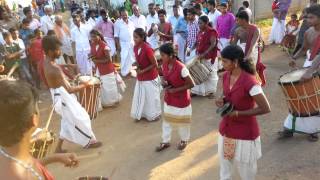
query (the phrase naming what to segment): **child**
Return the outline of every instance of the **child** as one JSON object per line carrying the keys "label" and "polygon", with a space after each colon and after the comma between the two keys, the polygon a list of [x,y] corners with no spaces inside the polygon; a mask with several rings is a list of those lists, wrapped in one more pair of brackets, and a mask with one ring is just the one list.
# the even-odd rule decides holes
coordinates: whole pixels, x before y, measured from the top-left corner
{"label": "child", "polygon": [[289,50],[294,48],[296,39],[296,36],[298,32],[299,24],[299,20],[297,20],[297,16],[296,14],[292,14],[291,16],[291,20],[287,23],[286,28],[286,33],[283,39],[281,45],[282,43],[283,48],[287,48]]}

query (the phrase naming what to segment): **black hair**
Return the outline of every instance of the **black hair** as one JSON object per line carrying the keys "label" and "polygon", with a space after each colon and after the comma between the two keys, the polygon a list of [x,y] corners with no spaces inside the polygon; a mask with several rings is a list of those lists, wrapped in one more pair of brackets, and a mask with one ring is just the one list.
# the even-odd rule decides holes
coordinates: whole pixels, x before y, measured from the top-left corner
{"label": "black hair", "polygon": [[228,8],[227,7],[227,3],[221,3],[220,6]]}
{"label": "black hair", "polygon": [[172,8],[174,9],[179,7],[177,5],[173,5]]}
{"label": "black hair", "polygon": [[194,9],[201,10],[202,10],[202,5],[199,3],[198,3],[194,5]]}
{"label": "black hair", "polygon": [[47,34],[48,36],[52,36],[56,35],[55,31],[53,30],[48,30]]}
{"label": "black hair", "polygon": [[23,11],[24,15],[28,15],[26,14],[32,11],[30,7],[26,7],[22,9],[24,10]]}
{"label": "black hair", "polygon": [[184,17],[186,17],[188,12],[188,10],[189,9],[185,8],[184,7],[183,12]]}
{"label": "black hair", "polygon": [[100,11],[100,15],[103,14],[107,14],[107,11],[105,9],[101,9]]}
{"label": "black hair", "polygon": [[41,32],[40,28],[35,29],[33,32],[34,32],[34,36],[35,35]]}
{"label": "black hair", "polygon": [[237,13],[236,16],[238,19],[242,19],[246,21],[247,22],[249,22],[249,16],[247,12],[245,11],[241,11]]}
{"label": "black hair", "polygon": [[236,62],[234,61],[238,60],[238,65],[239,63],[240,68],[248,73],[253,75],[256,74],[256,70],[253,61],[252,63],[252,59],[244,59],[245,55],[241,47],[237,45],[229,45],[222,50],[221,54],[222,58],[225,58],[231,60],[232,62]]}
{"label": "black hair", "polygon": [[127,10],[123,7],[122,6],[119,10],[120,15],[121,13],[122,12],[127,12]]}
{"label": "black hair", "polygon": [[94,29],[90,31],[90,35],[94,35],[99,36],[101,40],[105,42],[104,37],[98,30]]}
{"label": "black hair", "polygon": [[13,32],[18,31],[18,29],[14,27],[10,28],[9,31],[11,33],[15,33]]}
{"label": "black hair", "polygon": [[250,6],[249,1],[243,1],[242,5],[243,3],[243,7],[244,6],[247,8],[249,8],[249,4]]}
{"label": "black hair", "polygon": [[2,33],[3,39],[5,39],[10,36],[12,35],[8,32],[4,32]]}
{"label": "black hair", "polygon": [[155,6],[160,6],[160,4],[156,4]]}
{"label": "black hair", "polygon": [[240,11],[245,11],[245,9],[242,5],[238,10],[238,14]]}
{"label": "black hair", "polygon": [[216,1],[214,0],[209,0],[208,3],[208,4],[213,6],[216,7]]}
{"label": "black hair", "polygon": [[197,14],[194,8],[189,8],[188,11],[188,13],[190,13],[194,15],[198,15]]}
{"label": "black hair", "polygon": [[162,14],[166,16],[166,11],[164,9],[160,9],[158,12],[158,16],[160,14]]}
{"label": "black hair", "polygon": [[134,31],[135,34],[139,36],[139,37],[143,39],[144,42],[146,42],[146,39],[147,35],[145,31],[143,30],[145,29],[140,28],[136,28]]}
{"label": "black hair", "polygon": [[316,5],[310,6],[310,7],[306,9],[307,14],[312,14],[320,18],[320,5],[318,4]]}
{"label": "black hair", "polygon": [[45,36],[42,40],[42,44],[44,52],[47,53],[50,51],[52,51],[56,50],[60,47],[61,47],[62,44],[59,39],[55,36]]}
{"label": "black hair", "polygon": [[37,106],[38,94],[35,88],[26,82],[25,81],[17,80],[2,79],[0,82],[0,125],[0,146],[10,147],[20,142],[25,132],[29,130],[32,126],[32,116],[37,113]]}
{"label": "black hair", "polygon": [[25,17],[22,21],[22,24],[30,24],[30,20],[26,18]]}
{"label": "black hair", "polygon": [[209,20],[208,16],[202,15],[204,16],[200,16],[199,19],[200,20],[204,22],[206,24],[208,24]]}
{"label": "black hair", "polygon": [[155,7],[155,3],[150,3],[149,2],[148,7],[150,6]]}
{"label": "black hair", "polygon": [[177,57],[175,51],[173,43],[166,43],[162,45],[161,45],[159,49],[160,52],[165,54],[169,56]]}

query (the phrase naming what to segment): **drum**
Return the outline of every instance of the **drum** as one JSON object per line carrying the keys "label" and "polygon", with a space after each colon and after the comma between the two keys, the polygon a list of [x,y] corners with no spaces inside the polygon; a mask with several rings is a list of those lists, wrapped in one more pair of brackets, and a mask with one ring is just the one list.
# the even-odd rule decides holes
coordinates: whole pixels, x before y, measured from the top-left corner
{"label": "drum", "polygon": [[35,135],[34,136],[31,141],[31,147],[30,151],[33,157],[37,159],[40,159],[44,157],[49,153],[54,142],[56,137],[55,136],[53,132],[51,132],[44,130],[42,130]]}
{"label": "drum", "polygon": [[189,70],[190,74],[194,81],[196,85],[198,85],[204,82],[209,79],[210,74],[212,70],[211,68],[204,64],[200,62],[198,58],[196,57],[186,63],[186,65]]}
{"label": "drum", "polygon": [[86,88],[80,91],[79,94],[79,101],[80,103],[85,109],[88,113],[91,119],[91,120],[97,117],[98,104],[100,95],[101,82],[97,77],[89,76],[80,76],[78,79],[78,84],[81,84],[89,81],[93,83],[95,85]]}
{"label": "drum", "polygon": [[300,117],[305,117],[312,116],[320,114],[320,80],[318,72],[314,74],[312,79],[305,81],[300,81],[300,79],[307,69],[299,69],[285,74],[280,77],[279,83],[283,91],[287,101],[288,105],[289,111],[293,116]]}
{"label": "drum", "polygon": [[78,180],[108,180],[108,178],[107,177],[99,176],[86,176],[84,177],[79,177]]}

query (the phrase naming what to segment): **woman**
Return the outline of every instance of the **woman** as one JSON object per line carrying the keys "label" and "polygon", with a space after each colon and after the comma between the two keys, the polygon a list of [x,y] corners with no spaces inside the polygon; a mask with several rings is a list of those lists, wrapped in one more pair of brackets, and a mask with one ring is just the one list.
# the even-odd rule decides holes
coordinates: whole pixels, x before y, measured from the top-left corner
{"label": "woman", "polygon": [[212,28],[209,25],[209,20],[207,16],[201,16],[198,21],[199,25],[200,32],[198,33],[196,45],[196,53],[203,64],[204,64],[212,70],[208,80],[199,85],[198,85],[191,89],[191,92],[196,95],[204,96],[208,96],[210,98],[214,98],[214,95],[216,92],[218,80],[219,78],[217,73],[218,69],[218,61],[215,61],[217,56],[217,39],[218,35],[216,31]]}
{"label": "woman", "polygon": [[111,60],[110,51],[110,49],[104,41],[103,37],[97,30],[93,30],[90,32],[91,42],[91,50],[90,55],[93,62],[95,63],[96,67],[96,74],[101,80],[102,85],[101,88],[101,103],[103,107],[108,107],[117,105],[121,100],[122,98],[121,94],[119,92],[117,81],[118,77],[115,71],[114,65],[113,64]]}
{"label": "woman", "polygon": [[162,83],[165,88],[164,105],[164,119],[162,123],[162,143],[156,149],[157,152],[159,152],[169,147],[170,147],[171,134],[172,128],[174,125],[178,126],[180,136],[181,140],[178,145],[178,149],[182,150],[186,147],[188,142],[190,138],[190,128],[192,112],[190,92],[189,89],[193,87],[194,83],[190,75],[188,70],[179,60],[175,55],[173,46],[170,42],[161,46],[160,49],[161,58],[163,61],[162,69],[163,69],[164,80]]}
{"label": "woman", "polygon": [[159,77],[157,69],[158,67],[156,58],[155,58],[153,50],[147,42],[146,44],[146,34],[142,28],[137,28],[134,32],[133,37],[134,35],[134,40],[135,44],[134,48],[134,52],[136,59],[136,63],[138,68],[137,71],[137,80],[135,88],[134,93],[131,112],[131,117],[138,121],[143,118],[147,119],[148,121],[152,121],[159,120],[161,115],[161,108],[160,93],[161,89],[160,84]]}
{"label": "woman", "polygon": [[236,162],[242,180],[254,179],[257,169],[257,161],[261,156],[261,146],[258,123],[255,116],[270,113],[270,106],[260,86],[255,77],[255,69],[252,60],[244,59],[244,53],[240,47],[236,45],[229,45],[221,52],[223,67],[227,72],[223,75],[223,98],[218,99],[215,104],[219,107],[222,107],[226,102],[230,103],[234,106],[234,110],[230,113],[224,116],[220,124],[219,130],[220,134],[218,142],[218,151],[220,158],[220,179],[229,179],[232,175],[232,167],[234,162]]}

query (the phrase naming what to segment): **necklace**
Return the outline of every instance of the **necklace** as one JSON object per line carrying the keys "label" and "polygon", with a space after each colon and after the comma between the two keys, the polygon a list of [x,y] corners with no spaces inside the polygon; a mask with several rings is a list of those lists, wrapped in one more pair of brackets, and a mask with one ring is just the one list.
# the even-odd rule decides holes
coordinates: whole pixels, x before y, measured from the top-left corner
{"label": "necklace", "polygon": [[31,172],[35,177],[37,177],[38,180],[43,180],[43,179],[39,174],[39,173],[34,170],[32,166],[33,165],[28,165],[23,162],[20,160],[12,156],[7,153],[1,148],[0,149],[0,153],[5,157],[12,160],[18,164],[19,165],[26,169],[26,170]]}

